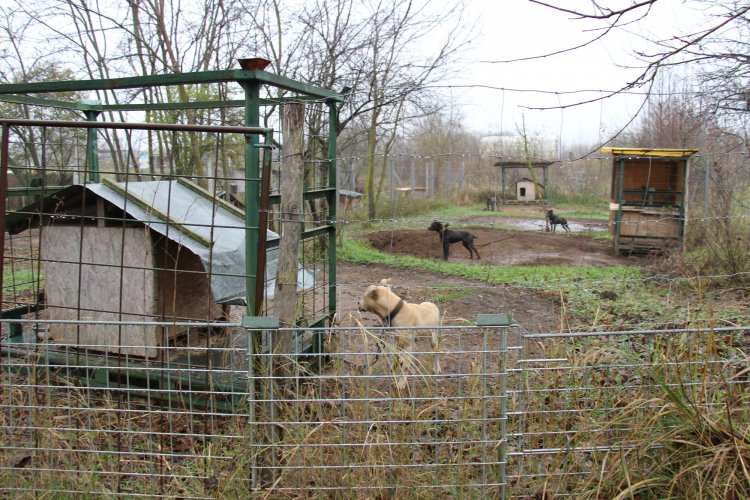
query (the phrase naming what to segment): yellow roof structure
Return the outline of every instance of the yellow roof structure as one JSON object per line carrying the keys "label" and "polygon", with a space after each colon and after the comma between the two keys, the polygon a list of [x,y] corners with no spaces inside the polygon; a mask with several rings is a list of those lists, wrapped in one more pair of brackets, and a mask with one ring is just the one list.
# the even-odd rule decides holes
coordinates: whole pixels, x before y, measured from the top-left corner
{"label": "yellow roof structure", "polygon": [[698,149],[670,149],[648,148],[607,147],[602,147],[601,152],[606,153],[610,153],[616,156],[641,156],[664,157],[675,157],[686,158],[691,156],[699,151]]}

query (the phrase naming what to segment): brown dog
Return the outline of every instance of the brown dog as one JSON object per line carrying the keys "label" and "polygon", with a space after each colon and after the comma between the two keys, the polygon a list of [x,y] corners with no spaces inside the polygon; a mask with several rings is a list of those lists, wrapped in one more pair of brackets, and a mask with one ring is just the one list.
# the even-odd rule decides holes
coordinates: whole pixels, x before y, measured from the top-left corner
{"label": "brown dog", "polygon": [[[390,280],[385,278],[377,285],[368,286],[360,303],[358,309],[363,312],[371,312],[377,315],[386,326],[401,327],[436,327],[440,325],[440,313],[438,307],[432,302],[423,302],[419,304],[406,302],[393,292],[389,286]],[[397,345],[402,350],[410,352],[414,350],[415,332],[407,330],[396,331]],[[397,385],[399,389],[403,389],[406,385],[405,369],[407,364],[406,358],[400,357],[399,364],[403,373]],[[431,344],[433,351],[437,351],[439,347],[439,339],[437,331],[431,329]],[[433,370],[438,375],[441,371],[439,358],[436,354],[433,358]]]}

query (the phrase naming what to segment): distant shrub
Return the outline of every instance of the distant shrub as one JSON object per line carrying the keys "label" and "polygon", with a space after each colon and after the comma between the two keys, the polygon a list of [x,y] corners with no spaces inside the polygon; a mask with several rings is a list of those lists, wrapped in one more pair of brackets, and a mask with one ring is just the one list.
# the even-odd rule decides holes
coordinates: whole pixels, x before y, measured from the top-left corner
{"label": "distant shrub", "polygon": [[[376,207],[376,219],[397,219],[417,215],[447,207],[451,204],[446,200],[434,197],[424,197],[398,196],[393,198],[381,196]],[[359,206],[353,210],[349,210],[345,217],[348,219],[361,220],[367,220],[367,207],[364,202]]]}

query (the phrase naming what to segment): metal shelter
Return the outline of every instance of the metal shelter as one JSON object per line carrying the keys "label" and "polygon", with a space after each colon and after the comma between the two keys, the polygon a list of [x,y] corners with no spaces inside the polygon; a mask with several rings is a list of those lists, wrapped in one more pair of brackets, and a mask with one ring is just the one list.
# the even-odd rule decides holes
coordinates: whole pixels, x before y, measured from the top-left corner
{"label": "metal shelter", "polygon": [[[85,121],[55,122],[36,120],[0,119],[3,131],[3,180],[7,177],[9,127],[14,126],[57,126],[87,129],[86,168],[88,182],[97,183],[101,181],[97,148],[98,128],[156,130],[207,131],[244,134],[245,138],[244,168],[245,202],[246,287],[247,316],[260,316],[263,288],[263,277],[268,211],[280,203],[282,193],[269,194],[270,152],[273,145],[273,129],[261,125],[261,108],[281,105],[288,100],[324,102],[328,109],[328,122],[324,137],[327,147],[328,178],[325,185],[304,190],[304,201],[325,200],[329,209],[324,222],[304,231],[302,238],[323,237],[328,241],[328,320],[336,310],[335,287],[336,238],[335,233],[336,207],[336,160],[337,106],[345,97],[335,92],[264,71],[269,62],[263,58],[240,59],[240,69],[153,75],[110,79],[58,81],[0,85],[0,101],[78,111],[84,115]],[[244,99],[210,100],[196,100],[187,102],[135,103],[68,102],[44,97],[47,93],[69,91],[104,91],[176,86],[213,84],[232,81],[241,87]],[[244,127],[184,125],[157,123],[109,123],[96,121],[104,111],[118,112],[213,109],[217,108],[242,108],[244,112]],[[45,195],[61,187],[42,186],[19,188],[14,192],[4,183],[3,201],[9,195]],[[262,91],[267,95],[284,95],[275,99],[261,98]],[[2,207],[2,222],[5,227],[5,207]],[[319,317],[310,323],[319,323]],[[261,155],[263,148],[269,153]]]}

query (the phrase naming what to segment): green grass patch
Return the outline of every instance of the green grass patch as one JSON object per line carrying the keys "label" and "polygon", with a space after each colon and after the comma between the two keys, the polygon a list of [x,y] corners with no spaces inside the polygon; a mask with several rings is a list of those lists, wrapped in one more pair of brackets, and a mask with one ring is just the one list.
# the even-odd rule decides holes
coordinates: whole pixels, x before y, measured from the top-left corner
{"label": "green grass patch", "polygon": [[16,264],[10,267],[4,268],[3,275],[3,285],[6,291],[3,295],[13,293],[17,294],[36,291],[38,287],[43,288],[44,284],[43,275],[41,278],[41,283],[38,282],[38,273],[35,268],[29,265],[20,266]]}
{"label": "green grass patch", "polygon": [[[523,288],[535,292],[559,304],[563,309],[571,328],[622,328],[628,325],[635,327],[645,324],[672,324],[676,321],[692,321],[717,315],[710,307],[702,308],[689,300],[682,300],[692,293],[690,281],[682,284],[672,280],[672,286],[646,279],[648,275],[640,266],[595,266],[551,265],[525,266],[455,263],[403,255],[394,255],[377,250],[364,241],[348,239],[339,247],[338,256],[341,260],[362,265],[375,263],[425,273],[462,278],[472,282]],[[440,296],[439,301],[448,302],[462,298],[462,289],[453,287]]]}
{"label": "green grass patch", "polygon": [[423,218],[431,220],[452,219],[474,216],[484,216],[499,212],[486,212],[486,205],[476,204],[473,204],[465,206],[445,206],[422,215]]}
{"label": "green grass patch", "polygon": [[451,286],[451,287],[446,286],[442,283],[432,283],[426,285],[432,287],[436,294],[431,295],[431,301],[439,305],[471,297],[475,295],[475,291],[469,288],[463,288]]}
{"label": "green grass patch", "polygon": [[338,258],[353,263],[364,264],[377,263],[419,271],[459,277],[473,281],[496,284],[532,286],[542,288],[557,288],[572,282],[579,283],[583,282],[634,280],[640,280],[640,269],[632,266],[591,267],[556,265],[524,266],[495,266],[483,264],[479,265],[447,262],[410,256],[394,255],[379,251],[362,241],[346,239],[338,250]]}

